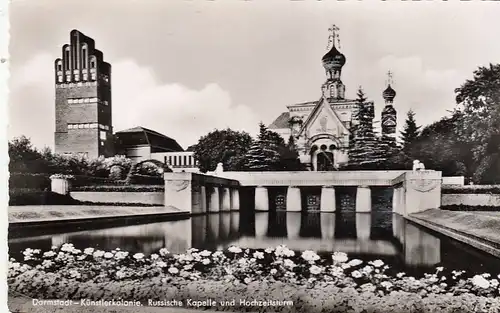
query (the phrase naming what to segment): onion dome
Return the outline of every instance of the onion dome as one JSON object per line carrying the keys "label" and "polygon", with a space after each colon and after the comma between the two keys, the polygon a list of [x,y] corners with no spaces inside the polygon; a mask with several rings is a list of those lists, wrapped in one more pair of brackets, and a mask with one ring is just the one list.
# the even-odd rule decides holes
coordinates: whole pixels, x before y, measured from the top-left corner
{"label": "onion dome", "polygon": [[383,91],[383,97],[386,101],[391,102],[392,102],[396,95],[396,93],[394,89],[389,84],[387,88]]}
{"label": "onion dome", "polygon": [[340,70],[346,62],[346,60],[345,56],[336,49],[335,45],[332,45],[332,46],[331,50],[324,55],[322,59],[322,61],[323,65],[326,70]]}

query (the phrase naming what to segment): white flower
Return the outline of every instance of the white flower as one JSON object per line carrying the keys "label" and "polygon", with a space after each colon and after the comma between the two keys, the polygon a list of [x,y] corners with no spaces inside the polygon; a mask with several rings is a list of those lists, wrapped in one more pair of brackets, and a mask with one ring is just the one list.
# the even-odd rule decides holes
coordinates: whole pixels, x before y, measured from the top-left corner
{"label": "white flower", "polygon": [[174,267],[171,267],[168,269],[169,273],[173,274],[177,274],[179,271],[178,269]]}
{"label": "white flower", "polygon": [[342,252],[334,252],[332,256],[332,259],[334,262],[343,263],[348,261],[348,257],[346,253]]}
{"label": "white flower", "polygon": [[236,246],[232,246],[228,248],[228,250],[229,252],[237,254],[242,252],[242,249]]}
{"label": "white flower", "polygon": [[53,251],[48,251],[44,253],[43,256],[46,257],[52,257],[56,255],[57,254]]}
{"label": "white flower", "polygon": [[314,275],[320,274],[322,272],[322,268],[319,267],[315,265],[312,265],[309,269],[310,273]]}
{"label": "white flower", "polygon": [[474,286],[486,289],[490,287],[490,282],[481,275],[475,275],[472,279],[472,283]]}
{"label": "white flower", "polygon": [[64,243],[61,247],[61,251],[69,252],[73,251],[74,247],[73,244],[69,243]]}
{"label": "white flower", "polygon": [[161,248],[159,251],[159,252],[161,256],[165,256],[170,253],[169,252],[166,248],[165,248]]}
{"label": "white flower", "polygon": [[295,252],[289,249],[284,245],[279,245],[276,249],[274,253],[275,253],[275,255],[279,257],[283,256],[292,257],[295,255]]}
{"label": "white flower", "polygon": [[358,259],[354,259],[350,261],[347,264],[351,266],[352,267],[358,266],[362,264],[364,262]]}
{"label": "white flower", "polygon": [[257,251],[253,253],[253,257],[257,259],[263,259],[264,257],[264,253],[262,252]]}
{"label": "white flower", "polygon": [[199,251],[197,248],[191,248],[187,250],[187,253],[191,253]]}
{"label": "white flower", "polygon": [[491,274],[487,273],[482,273],[484,274],[480,275],[486,278],[492,277],[491,276]]}
{"label": "white flower", "polygon": [[334,266],[336,267],[332,267],[330,271],[332,276],[335,277],[340,277],[344,275],[344,273],[342,269],[343,268],[338,267]]}
{"label": "white flower", "polygon": [[438,272],[445,270],[444,269],[444,267],[437,267],[436,270]]}
{"label": "white flower", "polygon": [[158,254],[151,254],[150,257],[152,260],[155,260],[159,258]]}
{"label": "white flower", "polygon": [[88,255],[92,255],[94,251],[94,248],[86,248],[85,250],[84,248],[84,253]]}
{"label": "white flower", "polygon": [[118,251],[117,253],[116,251],[115,258],[116,259],[118,260],[123,259],[128,256],[128,252],[121,251]]}
{"label": "white flower", "polygon": [[117,271],[115,275],[116,275],[116,277],[120,279],[125,277],[126,275],[125,273],[120,270],[121,271]]}
{"label": "white flower", "polygon": [[270,270],[270,274],[273,275],[275,275],[277,272],[277,270],[273,268],[273,269]]}
{"label": "white flower", "polygon": [[53,265],[54,263],[50,260],[45,260],[42,262],[42,266],[47,268]]}
{"label": "white flower", "polygon": [[361,273],[362,272],[368,275],[369,274],[373,272],[373,268],[370,266],[365,266],[365,267],[361,269]]}
{"label": "white flower", "polygon": [[402,278],[405,274],[404,272],[399,272],[401,273],[396,274],[397,279],[398,278]]}
{"label": "white flower", "polygon": [[363,291],[368,292],[372,292],[376,290],[376,287],[371,283],[366,283],[360,286],[360,287]]}
{"label": "white flower", "polygon": [[291,268],[294,268],[296,266],[294,262],[293,261],[289,259],[285,259],[284,262],[284,266]]}
{"label": "white flower", "polygon": [[302,253],[301,257],[305,260],[309,262],[313,262],[320,259],[320,257],[313,251],[311,250],[307,250],[303,252]]}
{"label": "white flower", "polygon": [[[271,253],[275,250],[274,249],[269,247],[264,250],[266,253]],[[499,276],[500,278],[500,275]]]}
{"label": "white flower", "polygon": [[133,255],[133,258],[137,259],[135,260],[140,260],[144,258],[144,254],[142,253],[137,253]]}
{"label": "white flower", "polygon": [[393,285],[391,282],[385,281],[380,284],[380,285],[385,288],[388,289],[392,287]]}
{"label": "white flower", "polygon": [[357,278],[361,278],[362,276],[361,272],[360,272],[356,270],[351,273],[352,277]]}
{"label": "white flower", "polygon": [[165,267],[168,265],[163,261],[159,261],[155,263],[157,264],[156,265],[161,268]]}
{"label": "white flower", "polygon": [[189,264],[185,265],[184,265],[183,269],[186,270],[191,270],[193,267],[193,265]]}
{"label": "white flower", "polygon": [[104,255],[104,251],[98,250],[94,252],[93,255],[94,258],[98,258],[103,256]]}
{"label": "white flower", "polygon": [[238,262],[240,265],[244,265],[247,264],[247,260],[244,258],[242,258],[238,260]]}
{"label": "white flower", "polygon": [[206,258],[202,260],[202,264],[205,265],[211,264],[209,263],[212,262],[208,259]]}
{"label": "white flower", "polygon": [[58,247],[54,245],[55,246],[51,246],[51,250],[57,250],[58,248]]}
{"label": "white flower", "polygon": [[222,257],[223,256],[223,252],[221,251],[217,251],[213,253],[212,256],[214,258]]}
{"label": "white flower", "polygon": [[377,260],[370,262],[370,264],[377,268],[383,266],[384,264],[385,263],[381,260]]}
{"label": "white flower", "polygon": [[207,257],[211,255],[211,252],[207,250],[204,250],[198,254],[202,255],[200,256]]}
{"label": "white flower", "polygon": [[244,280],[245,283],[248,284],[253,281],[252,280],[250,277],[246,277]]}
{"label": "white flower", "polygon": [[109,252],[105,252],[107,253],[104,253],[104,258],[109,258],[107,259],[112,258],[113,258],[113,254]]}
{"label": "white flower", "polygon": [[495,288],[499,286],[499,281],[497,279],[493,279],[491,280],[490,281],[491,287]]}

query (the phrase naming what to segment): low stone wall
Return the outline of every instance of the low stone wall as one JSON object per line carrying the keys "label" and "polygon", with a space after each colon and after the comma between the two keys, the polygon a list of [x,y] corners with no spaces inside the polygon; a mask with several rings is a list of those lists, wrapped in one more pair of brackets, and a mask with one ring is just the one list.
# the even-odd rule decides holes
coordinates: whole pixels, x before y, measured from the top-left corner
{"label": "low stone wall", "polygon": [[452,205],[480,206],[496,206],[500,207],[500,194],[441,194],[441,206]]}
{"label": "low stone wall", "polygon": [[103,192],[95,191],[71,191],[71,197],[76,200],[88,202],[103,203],[120,203],[149,204],[163,206],[165,200],[164,196],[164,192],[111,192],[107,191]]}

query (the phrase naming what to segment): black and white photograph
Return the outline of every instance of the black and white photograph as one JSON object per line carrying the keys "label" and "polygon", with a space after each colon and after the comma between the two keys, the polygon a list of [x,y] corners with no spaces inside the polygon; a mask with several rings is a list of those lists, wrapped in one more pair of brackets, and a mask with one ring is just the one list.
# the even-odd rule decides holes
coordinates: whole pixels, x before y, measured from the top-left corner
{"label": "black and white photograph", "polygon": [[0,4],[5,47],[1,49],[2,93],[6,109],[6,206],[5,223],[6,299],[9,312],[36,313],[117,312],[172,313],[222,312],[401,313],[500,313],[500,1],[174,0],[13,0]]}

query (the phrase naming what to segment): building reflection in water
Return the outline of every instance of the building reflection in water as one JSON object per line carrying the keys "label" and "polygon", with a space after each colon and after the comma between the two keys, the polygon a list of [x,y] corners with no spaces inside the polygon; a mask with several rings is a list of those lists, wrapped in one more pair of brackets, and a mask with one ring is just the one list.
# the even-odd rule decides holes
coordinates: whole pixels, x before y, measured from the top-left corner
{"label": "building reflection in water", "polygon": [[[386,213],[365,213],[343,212],[331,213],[309,212],[305,213],[281,211],[277,210],[272,212],[252,213],[226,212],[194,216],[185,220],[143,224],[88,231],[70,232],[63,234],[29,237],[29,233],[23,238],[10,239],[9,244],[12,256],[28,247],[47,250],[53,245],[59,246],[66,242],[72,243],[79,249],[90,247],[105,250],[120,249],[132,252],[154,253],[163,247],[174,253],[181,253],[192,247],[203,249],[225,248],[234,245],[251,248],[264,248],[284,244],[295,250],[315,250],[322,252],[343,251],[354,255],[359,258],[370,259],[388,257],[399,258],[409,266],[432,266],[441,262],[441,240],[432,234],[408,222],[400,216]],[[371,224],[382,219],[385,229],[377,228]],[[376,228],[376,237],[371,233]]]}

